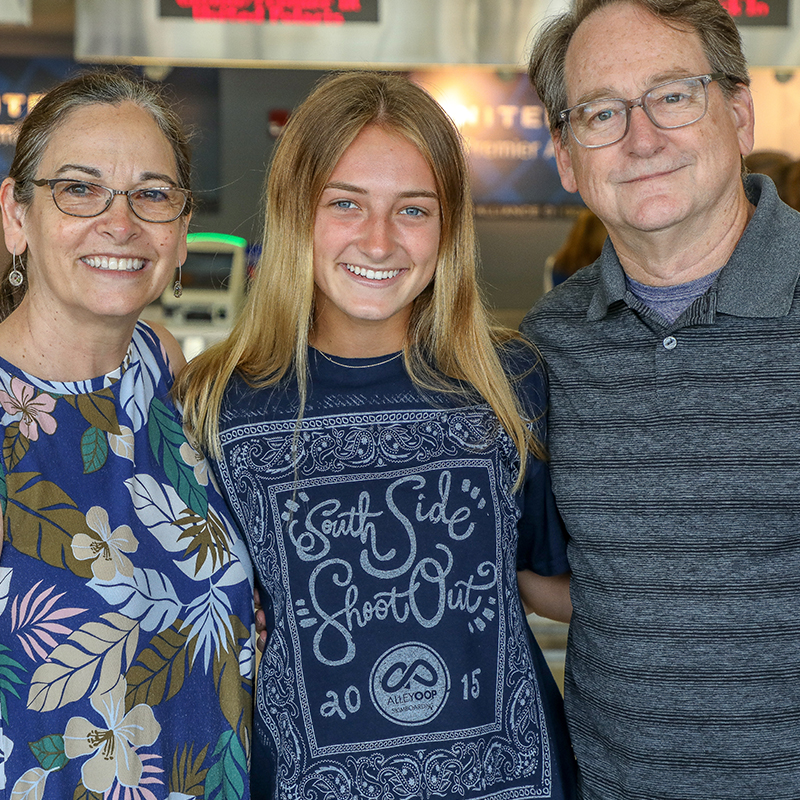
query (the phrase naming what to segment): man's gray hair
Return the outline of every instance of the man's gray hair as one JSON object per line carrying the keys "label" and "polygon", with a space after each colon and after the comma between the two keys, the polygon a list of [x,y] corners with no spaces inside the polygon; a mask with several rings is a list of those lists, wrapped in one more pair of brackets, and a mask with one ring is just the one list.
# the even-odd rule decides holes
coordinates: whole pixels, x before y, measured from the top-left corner
{"label": "man's gray hair", "polygon": [[720,85],[727,97],[735,93],[737,84],[749,85],[750,81],[739,32],[733,19],[717,0],[576,0],[572,10],[547,21],[538,33],[532,47],[528,70],[530,81],[546,109],[552,136],[563,135],[565,127],[558,114],[568,106],[565,78],[565,64],[568,47],[579,25],[594,11],[607,6],[622,3],[641,8],[678,30],[693,31],[699,36],[712,72],[724,73],[728,77],[721,80]]}

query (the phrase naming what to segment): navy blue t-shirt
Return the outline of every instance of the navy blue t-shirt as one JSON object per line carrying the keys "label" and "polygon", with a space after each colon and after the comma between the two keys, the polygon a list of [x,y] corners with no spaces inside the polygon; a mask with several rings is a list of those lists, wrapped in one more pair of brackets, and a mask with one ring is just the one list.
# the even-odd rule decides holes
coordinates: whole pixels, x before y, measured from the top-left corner
{"label": "navy blue t-shirt", "polygon": [[[407,377],[401,357],[330,361],[311,348],[309,396],[298,428],[298,396],[294,381],[257,391],[238,378],[228,386],[220,422],[223,459],[215,464],[223,490],[248,540],[267,609],[269,638],[258,676],[252,797],[353,798],[443,798],[513,800],[572,797],[574,768],[563,720],[560,695],[526,623],[515,580],[518,566],[549,575],[568,571],[563,530],[553,502],[546,464],[531,460],[522,492],[512,493],[519,466],[516,450],[486,403],[420,392]],[[543,379],[527,349],[512,347],[514,370],[527,371],[518,388],[527,405],[539,413],[544,401]]]}

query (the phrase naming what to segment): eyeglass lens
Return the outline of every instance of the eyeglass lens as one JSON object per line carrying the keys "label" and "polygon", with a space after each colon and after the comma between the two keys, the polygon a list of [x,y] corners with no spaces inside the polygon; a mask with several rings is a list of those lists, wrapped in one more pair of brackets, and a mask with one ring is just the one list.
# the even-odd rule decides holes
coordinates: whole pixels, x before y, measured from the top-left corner
{"label": "eyeglass lens", "polygon": [[[106,187],[90,183],[70,180],[60,180],[53,183],[52,192],[57,207],[66,214],[83,217],[89,217],[99,215],[109,206],[114,196],[114,192]],[[178,189],[169,187],[133,189],[126,195],[131,208],[137,216],[146,221],[165,222],[174,220],[181,214],[187,201],[186,193]]]}
{"label": "eyeglass lens", "polygon": [[[642,96],[641,103],[651,121],[658,127],[668,129],[686,126],[701,119],[705,113],[707,105],[707,84],[698,78],[678,80],[653,88]],[[613,99],[580,104],[570,111],[569,124],[576,139],[585,146],[598,146],[615,142],[624,136],[628,126],[629,102]]]}

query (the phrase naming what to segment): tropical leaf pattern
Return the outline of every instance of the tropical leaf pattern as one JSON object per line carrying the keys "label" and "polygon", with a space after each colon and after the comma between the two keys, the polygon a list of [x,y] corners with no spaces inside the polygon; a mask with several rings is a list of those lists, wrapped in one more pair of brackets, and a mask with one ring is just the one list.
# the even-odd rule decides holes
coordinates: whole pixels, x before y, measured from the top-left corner
{"label": "tropical leaf pattern", "polygon": [[166,405],[154,397],[148,422],[148,433],[150,445],[156,458],[160,458],[168,478],[187,507],[191,509],[201,518],[208,514],[208,502],[206,492],[200,487],[195,476],[194,465],[186,462],[181,451],[181,446],[187,441],[182,428]]}
{"label": "tropical leaf pattern", "polygon": [[5,430],[3,441],[3,456],[4,462],[11,468],[15,467],[28,451],[30,444],[29,439],[21,433],[19,422],[12,422]]}
{"label": "tropical leaf pattern", "polygon": [[68,759],[65,753],[63,736],[59,735],[48,735],[37,741],[29,743],[29,747],[43,769],[47,771],[57,771],[63,768],[68,763]]}
{"label": "tropical leaf pattern", "polygon": [[136,622],[116,613],[108,613],[101,616],[102,621],[88,622],[68,637],[67,641],[52,652],[47,662],[38,667],[32,678],[28,698],[28,709],[46,712],[83,698],[92,688],[101,693],[111,690],[131,662],[138,642],[139,627]]}
{"label": "tropical leaf pattern", "polygon": [[146,348],[140,349],[136,358],[132,359],[128,367],[120,377],[119,384],[115,389],[118,394],[118,402],[128,420],[133,431],[137,432],[147,423],[152,399],[158,396],[160,388],[172,382],[172,376],[164,372],[164,358],[159,345],[159,352],[157,353]]}
{"label": "tropical leaf pattern", "polygon": [[250,631],[243,629],[238,618],[231,617],[232,636],[227,647],[215,654],[213,666],[214,679],[217,686],[222,709],[233,731],[238,734],[243,748],[249,746],[249,731],[247,715],[243,713],[249,693],[249,683],[246,677],[242,676],[237,655],[237,641],[250,638]]}
{"label": "tropical leaf pattern", "polygon": [[40,800],[44,795],[45,785],[49,772],[40,767],[36,767],[27,771],[17,780],[11,793],[11,800]]}
{"label": "tropical leaf pattern", "polygon": [[198,452],[188,443],[169,393],[172,379],[159,341],[148,326],[139,322],[124,364],[112,374],[74,383],[49,382],[27,375],[0,359],[0,431],[2,435],[0,498],[5,524],[0,580],[0,796],[18,800],[101,800],[158,800],[199,797],[248,798],[254,652],[253,637],[252,571],[245,546]]}
{"label": "tropical leaf pattern", "polygon": [[89,424],[90,428],[95,428],[118,436],[120,432],[112,389],[104,389],[98,391],[77,396],[77,405],[78,409]]}
{"label": "tropical leaf pattern", "polygon": [[143,630],[159,633],[172,625],[183,607],[168,576],[154,569],[133,569],[133,576],[127,577],[117,572],[115,577],[107,582],[94,579],[89,584],[111,605],[119,606],[119,612],[130,618],[138,620]]}
{"label": "tropical leaf pattern", "polygon": [[115,455],[133,462],[135,449],[134,445],[135,438],[132,430],[126,426],[120,426],[120,435],[108,434],[109,447]]}
{"label": "tropical leaf pattern", "polygon": [[180,526],[185,526],[177,540],[186,545],[185,555],[190,556],[196,553],[197,561],[197,571],[202,573],[207,559],[211,559],[210,568],[215,571],[230,560],[230,539],[221,519],[210,509],[205,517],[194,514],[190,509],[186,509],[181,518],[173,524]]}
{"label": "tropical leaf pattern", "polygon": [[7,701],[7,696],[12,694],[15,698],[20,699],[18,688],[24,684],[22,674],[27,671],[23,665],[9,655],[10,649],[0,643],[0,719],[7,724],[9,720]]}
{"label": "tropical leaf pattern", "polygon": [[87,579],[91,573],[90,567],[77,561],[72,554],[71,543],[72,537],[79,533],[89,533],[85,517],[76,504],[56,483],[44,479],[40,472],[11,472],[6,475],[7,505],[4,515],[11,543],[16,550],[52,566],[65,568]]}
{"label": "tropical leaf pattern", "polygon": [[189,640],[196,640],[197,650],[202,652],[204,663],[204,671],[208,672],[212,657],[225,648],[226,643],[234,637],[230,621],[231,613],[230,602],[227,594],[211,582],[207,593],[196,596],[187,607],[188,612],[184,624],[189,630]]}
{"label": "tropical leaf pattern", "polygon": [[191,657],[187,642],[187,635],[182,629],[182,624],[178,620],[175,625],[151,639],[149,647],[140,652],[136,662],[128,672],[128,693],[126,699],[126,707],[130,708],[139,703],[158,705],[165,699],[170,699],[182,688],[186,676],[190,670]]}
{"label": "tropical leaf pattern", "polygon": [[7,785],[5,770],[5,765],[13,753],[14,745],[10,739],[1,733],[0,734],[0,790],[5,790]]}
{"label": "tropical leaf pattern", "polygon": [[10,568],[0,567],[0,615],[1,617],[8,603],[12,572]]}
{"label": "tropical leaf pattern", "polygon": [[203,767],[208,746],[204,747],[198,754],[195,759],[194,754],[194,743],[187,748],[185,744],[180,753],[176,750],[173,759],[173,763],[169,786],[171,796],[176,795],[184,797],[203,797],[205,779],[208,769]]}
{"label": "tropical leaf pattern", "polygon": [[38,581],[23,597],[16,596],[11,607],[11,632],[15,634],[31,661],[46,660],[53,648],[57,647],[58,643],[54,636],[61,634],[71,635],[73,629],[63,622],[83,612],[87,609],[57,606],[65,593],[53,594],[55,587],[51,586],[42,591],[38,591],[42,582]]}
{"label": "tropical leaf pattern", "polygon": [[83,459],[85,473],[92,473],[102,468],[108,456],[108,441],[103,430],[92,426],[85,431],[81,439],[81,448]]}
{"label": "tropical leaf pattern", "polygon": [[92,792],[84,787],[82,782],[77,785],[73,794],[73,800],[104,800],[104,793],[100,793]]}
{"label": "tropical leaf pattern", "polygon": [[239,800],[244,797],[247,785],[247,762],[243,748],[234,733],[230,731],[221,735],[218,741],[213,754],[217,761],[210,767],[206,780],[206,797],[210,800]]}
{"label": "tropical leaf pattern", "polygon": [[186,505],[171,484],[160,484],[149,475],[138,474],[124,482],[130,491],[133,505],[140,520],[158,540],[164,549],[180,556],[175,562],[187,576],[198,581],[207,581],[219,569],[226,566],[233,560],[241,561],[234,551],[238,536],[230,525],[222,522],[222,517],[210,507],[206,518],[200,518]]}

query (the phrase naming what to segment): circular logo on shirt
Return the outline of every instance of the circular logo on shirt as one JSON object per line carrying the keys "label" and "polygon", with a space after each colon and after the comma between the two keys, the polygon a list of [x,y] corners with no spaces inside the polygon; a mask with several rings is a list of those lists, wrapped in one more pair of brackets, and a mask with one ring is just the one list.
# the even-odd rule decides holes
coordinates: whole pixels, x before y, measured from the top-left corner
{"label": "circular logo on shirt", "polygon": [[435,718],[441,710],[448,696],[450,688],[449,674],[441,657],[430,647],[421,643],[413,642],[393,647],[378,659],[370,673],[370,696],[375,706],[384,717],[400,725],[422,725]]}

